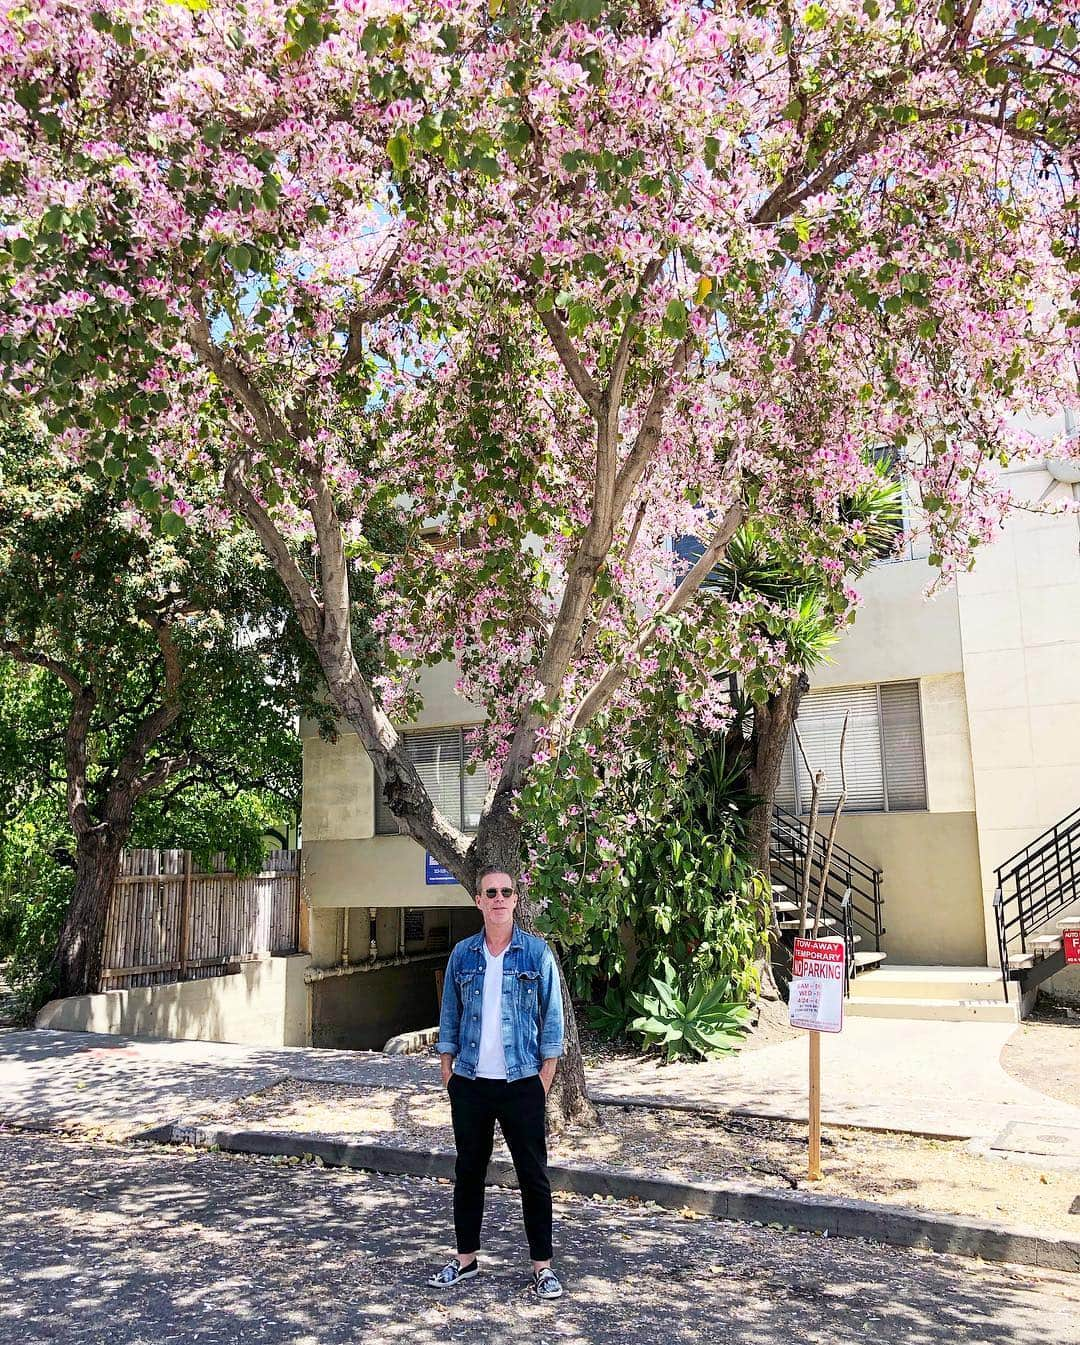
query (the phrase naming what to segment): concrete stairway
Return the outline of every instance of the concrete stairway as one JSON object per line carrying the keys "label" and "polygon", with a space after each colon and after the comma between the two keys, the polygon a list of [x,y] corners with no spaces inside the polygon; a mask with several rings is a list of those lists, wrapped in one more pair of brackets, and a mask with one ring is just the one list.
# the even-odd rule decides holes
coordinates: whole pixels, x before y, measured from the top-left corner
{"label": "concrete stairway", "polygon": [[1024,952],[1017,948],[1009,950],[1008,965],[1011,972],[1030,970],[1040,961],[1053,956],[1061,950],[1063,945],[1063,929],[1080,927],[1080,901],[1072,905],[1037,932],[1028,942],[1028,950]]}
{"label": "concrete stairway", "polygon": [[1014,1022],[1019,1020],[1019,999],[1016,985],[1011,985],[1006,999],[1000,971],[992,967],[909,966],[889,964],[866,972],[852,982],[844,1012],[850,1016],[989,1022]]}

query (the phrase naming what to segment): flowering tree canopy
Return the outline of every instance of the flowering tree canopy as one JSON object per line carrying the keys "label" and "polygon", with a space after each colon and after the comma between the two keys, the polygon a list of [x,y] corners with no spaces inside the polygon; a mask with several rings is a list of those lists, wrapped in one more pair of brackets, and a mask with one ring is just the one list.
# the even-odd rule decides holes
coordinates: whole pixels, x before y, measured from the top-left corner
{"label": "flowering tree canopy", "polygon": [[[125,481],[142,527],[178,533],[198,506],[209,526],[239,515],[257,532],[318,655],[332,699],[370,753],[400,825],[470,885],[480,862],[516,869],[520,838],[511,805],[530,765],[558,736],[617,706],[632,707],[658,666],[658,641],[686,648],[686,699],[700,713],[715,668],[781,680],[791,665],[759,609],[700,596],[699,587],[744,519],[820,573],[837,621],[849,613],[843,575],[864,541],[845,504],[871,477],[868,449],[889,449],[921,490],[936,563],[949,575],[998,527],[1008,503],[994,469],[1031,449],[1015,418],[1027,410],[1076,404],[1078,33],[1054,0],[760,0],[517,3],[513,0],[247,0],[45,0],[0,19],[0,320],[8,396],[29,403],[84,470]],[[466,692],[487,707],[492,790],[478,836],[470,841],[434,809],[394,730],[418,665],[457,655]],[[355,660],[348,616],[350,571],[377,572],[381,669],[367,677]],[[390,555],[373,544],[365,520],[393,503],[413,525],[409,545]],[[677,584],[669,538],[692,531],[706,542],[700,561]],[[430,545],[422,521],[459,545]]]}

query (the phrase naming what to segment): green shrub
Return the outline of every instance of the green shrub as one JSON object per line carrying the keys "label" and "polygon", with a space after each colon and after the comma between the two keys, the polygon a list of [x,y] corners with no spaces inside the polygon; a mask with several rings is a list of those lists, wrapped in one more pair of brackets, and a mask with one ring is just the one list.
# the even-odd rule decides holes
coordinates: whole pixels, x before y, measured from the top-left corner
{"label": "green shrub", "polygon": [[[706,993],[710,1003],[746,1004],[758,990],[757,956],[767,915],[767,884],[750,862],[746,823],[753,802],[726,758],[722,736],[708,737],[679,726],[635,740],[617,767],[603,766],[605,723],[562,748],[558,757],[533,773],[523,798],[530,852],[526,868],[541,927],[559,949],[573,996],[588,1003],[587,1021],[605,1035],[645,1036],[635,1024],[650,1016],[633,995],[654,997],[653,978],[658,978],[684,1007]],[[710,1052],[714,1025],[705,1024],[705,1037],[695,1030],[680,1036],[678,1050]],[[724,987],[720,1002],[711,991]]]}

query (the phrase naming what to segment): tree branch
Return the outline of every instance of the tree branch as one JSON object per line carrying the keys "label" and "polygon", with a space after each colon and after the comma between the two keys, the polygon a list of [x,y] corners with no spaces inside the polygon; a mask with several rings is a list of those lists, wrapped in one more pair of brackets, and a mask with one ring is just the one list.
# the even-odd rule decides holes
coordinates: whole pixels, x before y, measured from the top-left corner
{"label": "tree branch", "polygon": [[57,676],[72,694],[72,706],[65,734],[65,767],[66,805],[69,823],[77,838],[89,832],[95,825],[88,801],[87,762],[87,742],[92,714],[97,702],[97,694],[92,686],[84,684],[73,669],[61,661],[28,649],[17,641],[0,639],[0,650],[24,665],[41,667]]}
{"label": "tree branch", "polygon": [[646,650],[655,638],[663,620],[680,612],[697,593],[705,579],[723,555],[732,537],[746,517],[746,505],[739,501],[728,507],[719,526],[698,560],[681,583],[662,606],[649,620],[621,659],[608,668],[581,700],[567,722],[567,732],[571,733],[583,727],[608,704],[615,692],[629,674],[629,665]]}
{"label": "tree branch", "polygon": [[267,445],[289,439],[289,433],[285,424],[271,407],[257,386],[251,374],[236,359],[229,356],[213,341],[207,320],[201,315],[188,323],[188,336],[195,351],[228,391],[243,405],[254,422],[259,434]]}
{"label": "tree branch", "polygon": [[174,776],[189,768],[193,763],[193,757],[187,753],[174,757],[161,758],[144,774],[135,778],[131,783],[129,797],[130,803],[134,804],[166,783]]}
{"label": "tree branch", "polygon": [[614,507],[615,519],[621,518],[629,501],[653,455],[658,444],[664,416],[673,393],[674,381],[685,371],[694,343],[689,337],[677,348],[668,374],[654,389],[637,435],[616,477]]}
{"label": "tree branch", "polygon": [[392,275],[401,257],[401,244],[397,243],[383,265],[370,290],[367,300],[349,313],[348,336],[338,373],[343,375],[360,363],[363,357],[362,345],[364,325],[389,311],[396,301],[393,295],[384,295],[382,299],[377,298]]}
{"label": "tree branch", "polygon": [[579,394],[592,414],[598,418],[601,410],[601,394],[598,385],[581,360],[565,326],[553,311],[537,313],[551,340],[559,359]]}
{"label": "tree branch", "polygon": [[664,263],[665,257],[658,257],[648,263],[635,291],[631,313],[625,321],[612,363],[611,371],[606,389],[607,407],[609,414],[615,416],[615,422],[610,428],[612,435],[617,436],[617,419],[621,406],[633,340],[640,327],[632,314],[660,273]]}
{"label": "tree branch", "polygon": [[302,572],[268,511],[258,500],[242,476],[243,457],[233,458],[226,470],[224,481],[226,495],[256,533],[288,593],[305,637],[314,644],[320,637],[322,626],[322,609],[307,579]]}
{"label": "tree branch", "polygon": [[[611,605],[612,597],[608,595],[596,616],[591,620],[582,637],[579,655],[585,658],[594,648],[604,618]],[[639,504],[622,556],[622,564],[626,564],[632,556],[647,509],[647,502],[643,501]]]}
{"label": "tree branch", "polygon": [[138,773],[144,764],[149,750],[173,725],[181,714],[182,707],[179,695],[182,673],[179,655],[171,629],[164,623],[155,623],[155,632],[161,652],[165,675],[160,705],[143,719],[135,730],[128,748],[118,764],[108,785],[104,810],[111,821],[130,812],[130,796],[140,797],[147,789],[135,793]]}
{"label": "tree branch", "polygon": [[308,466],[305,471],[312,491],[309,506],[320,554],[323,599],[319,632],[314,643],[332,700],[352,726],[371,759],[386,800],[401,829],[421,843],[465,884],[467,876],[467,838],[437,809],[389,718],[378,704],[355,660],[352,643],[348,566],[340,519],[325,477],[317,466]]}
{"label": "tree branch", "polygon": [[68,665],[58,660],[28,649],[19,642],[3,639],[0,643],[0,653],[5,653],[19,662],[27,665],[40,667],[52,673],[59,678],[72,694],[77,696],[84,688],[84,684],[75,671]]}

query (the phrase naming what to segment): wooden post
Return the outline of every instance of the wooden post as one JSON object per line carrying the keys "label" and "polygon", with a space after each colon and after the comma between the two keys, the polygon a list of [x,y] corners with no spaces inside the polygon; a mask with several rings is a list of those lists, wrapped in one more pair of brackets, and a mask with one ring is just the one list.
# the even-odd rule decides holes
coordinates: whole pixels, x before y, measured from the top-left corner
{"label": "wooden post", "polygon": [[189,951],[189,936],[192,878],[192,851],[184,850],[183,881],[180,906],[178,958],[179,966],[178,976],[180,980],[186,980]]}
{"label": "wooden post", "polygon": [[808,1032],[809,1040],[809,1133],[808,1176],[810,1181],[818,1181],[822,1179],[821,1160],[821,1105],[820,1082],[820,1045],[821,1033],[812,1030]]}

